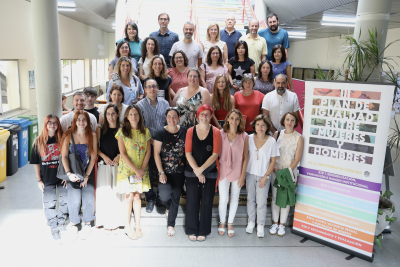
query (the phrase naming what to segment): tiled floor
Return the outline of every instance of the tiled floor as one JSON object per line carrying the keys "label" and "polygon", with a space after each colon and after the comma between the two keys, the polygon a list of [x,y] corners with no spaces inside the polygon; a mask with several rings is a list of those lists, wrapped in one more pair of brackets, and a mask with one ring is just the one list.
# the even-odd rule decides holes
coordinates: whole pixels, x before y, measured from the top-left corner
{"label": "tiled floor", "polygon": [[[0,185],[6,188],[0,191],[0,266],[111,266],[264,266],[396,266],[400,266],[400,220],[392,225],[392,233],[384,236],[384,249],[375,248],[375,259],[372,264],[354,257],[350,262],[344,259],[349,255],[312,241],[301,243],[302,237],[291,234],[289,229],[284,237],[272,236],[266,234],[265,238],[257,238],[255,234],[250,235],[245,233],[244,226],[236,226],[235,238],[219,237],[216,225],[205,242],[190,242],[184,232],[183,226],[177,226],[175,237],[166,236],[166,226],[154,225],[143,225],[144,238],[134,241],[130,240],[121,232],[116,235],[106,235],[102,229],[94,229],[88,240],[79,240],[72,242],[65,242],[61,245],[55,245],[53,241],[42,210],[41,194],[36,185],[34,170],[33,166],[28,165],[19,170],[17,174],[9,178]],[[400,182],[397,177],[391,177],[391,189],[394,194],[392,198],[399,208],[400,202]],[[400,175],[400,163],[398,161],[395,165],[397,175]]]}

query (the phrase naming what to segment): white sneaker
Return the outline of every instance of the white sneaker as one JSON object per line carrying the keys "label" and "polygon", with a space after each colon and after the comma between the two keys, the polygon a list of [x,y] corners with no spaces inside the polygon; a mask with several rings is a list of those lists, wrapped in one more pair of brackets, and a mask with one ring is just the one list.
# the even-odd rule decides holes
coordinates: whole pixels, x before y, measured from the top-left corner
{"label": "white sneaker", "polygon": [[284,236],[285,234],[285,226],[283,225],[279,225],[278,230],[278,235],[280,236]]}
{"label": "white sneaker", "polygon": [[72,225],[71,223],[66,227],[67,231],[68,238],[72,241],[76,240],[78,235],[78,229],[76,225]]}
{"label": "white sneaker", "polygon": [[247,226],[246,229],[246,233],[251,234],[252,234],[255,227],[255,223],[250,221],[249,221]]}
{"label": "white sneaker", "polygon": [[275,235],[277,233],[278,225],[279,224],[272,224],[270,228],[269,232],[271,235]]}
{"label": "white sneaker", "polygon": [[84,224],[82,227],[82,228],[80,232],[80,239],[84,240],[88,238],[90,236],[92,229],[91,225],[89,224]]}
{"label": "white sneaker", "polygon": [[260,238],[264,237],[264,225],[257,225],[257,237],[261,237]]}

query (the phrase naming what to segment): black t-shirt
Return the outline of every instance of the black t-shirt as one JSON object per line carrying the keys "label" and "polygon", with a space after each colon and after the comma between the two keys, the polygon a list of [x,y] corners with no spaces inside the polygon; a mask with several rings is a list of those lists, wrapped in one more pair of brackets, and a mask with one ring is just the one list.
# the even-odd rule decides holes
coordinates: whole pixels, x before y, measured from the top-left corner
{"label": "black t-shirt", "polygon": [[40,164],[40,174],[43,181],[45,185],[49,185],[54,184],[60,181],[56,176],[59,163],[59,157],[61,154],[58,143],[56,143],[56,138],[51,136],[48,140],[44,155],[40,155],[38,149],[32,149],[31,156],[30,164]]}
{"label": "black t-shirt", "polygon": [[[112,161],[119,153],[118,141],[115,137],[116,133],[117,133],[118,129],[114,128],[109,128],[105,134],[103,134],[103,130],[101,128],[100,145],[100,151],[110,158]],[[102,157],[98,156],[98,161],[102,161]]]}
{"label": "black t-shirt", "polygon": [[228,63],[232,65],[232,71],[231,75],[232,79],[240,80],[243,78],[243,74],[247,74],[252,72],[250,72],[250,67],[254,65],[256,63],[250,58],[247,60],[242,62],[233,60],[235,59],[233,57],[228,60]]}
{"label": "black t-shirt", "polygon": [[170,174],[183,173],[185,169],[186,160],[185,155],[185,145],[186,135],[187,129],[181,125],[177,133],[173,134],[169,132],[164,128],[155,134],[154,140],[162,142],[161,153],[161,158],[163,169],[165,173]]}
{"label": "black t-shirt", "polygon": [[170,76],[168,76],[167,79],[161,79],[160,77],[156,77],[155,79],[159,87],[159,93],[160,95],[160,91],[164,91],[164,99],[169,102],[169,87],[172,82],[172,80]]}
{"label": "black t-shirt", "polygon": [[86,111],[88,111],[86,112],[93,114],[96,118],[98,124],[99,121],[99,114],[98,109],[99,108],[95,107],[92,109],[83,109]]}

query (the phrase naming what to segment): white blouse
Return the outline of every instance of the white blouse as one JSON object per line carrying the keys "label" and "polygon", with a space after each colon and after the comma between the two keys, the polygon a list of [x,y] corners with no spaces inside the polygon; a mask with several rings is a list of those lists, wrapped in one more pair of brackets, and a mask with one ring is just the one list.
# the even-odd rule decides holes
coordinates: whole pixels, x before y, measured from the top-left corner
{"label": "white blouse", "polygon": [[271,157],[276,157],[280,156],[279,151],[278,145],[273,137],[269,137],[262,147],[257,150],[254,141],[254,134],[249,135],[249,157],[247,169],[246,171],[247,173],[259,176],[264,176],[269,168]]}
{"label": "white blouse", "polygon": [[[126,109],[127,109],[128,105],[122,103],[122,110],[120,110],[120,114],[119,117],[120,123],[122,123]],[[108,104],[104,104],[99,107],[98,111],[101,117],[103,117],[105,120],[106,118],[104,115],[105,108],[111,103],[106,103]]]}

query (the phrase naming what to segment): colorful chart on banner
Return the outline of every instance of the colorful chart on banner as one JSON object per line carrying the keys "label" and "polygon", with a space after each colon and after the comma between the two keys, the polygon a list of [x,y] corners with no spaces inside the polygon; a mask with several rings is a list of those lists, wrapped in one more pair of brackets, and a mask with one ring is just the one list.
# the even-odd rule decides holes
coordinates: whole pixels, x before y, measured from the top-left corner
{"label": "colorful chart on banner", "polygon": [[303,133],[304,141],[304,148],[298,180],[297,197],[293,227],[294,233],[307,235],[331,244],[337,248],[352,252],[356,255],[365,258],[372,258],[373,245],[382,175],[390,118],[393,89],[391,85],[338,82],[306,81],[305,92],[305,103]]}

